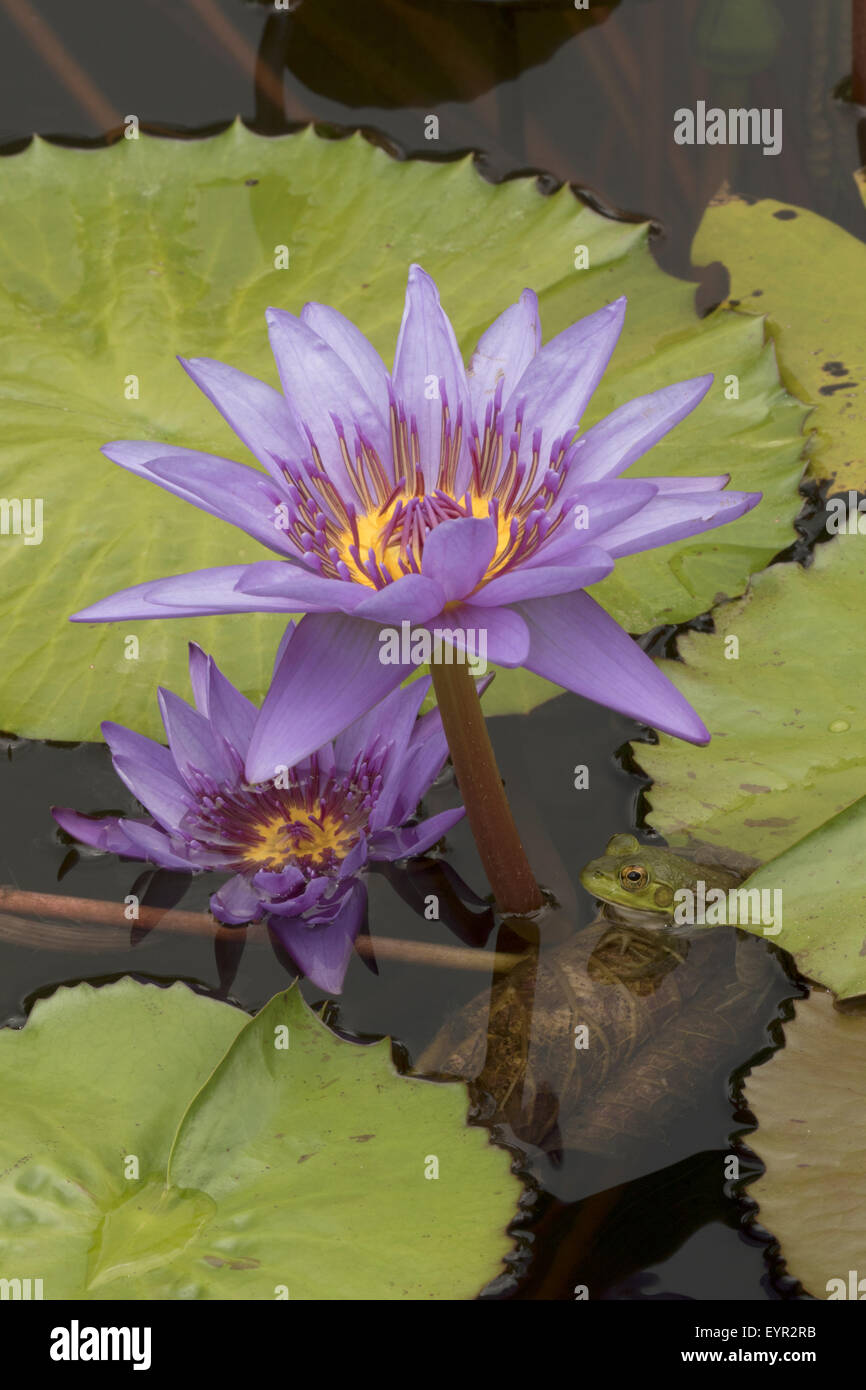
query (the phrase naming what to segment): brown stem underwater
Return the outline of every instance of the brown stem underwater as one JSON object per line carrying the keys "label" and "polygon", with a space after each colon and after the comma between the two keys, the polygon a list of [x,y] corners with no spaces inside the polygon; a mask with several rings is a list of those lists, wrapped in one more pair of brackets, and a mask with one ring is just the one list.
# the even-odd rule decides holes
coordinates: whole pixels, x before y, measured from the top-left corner
{"label": "brown stem underwater", "polygon": [[[140,907],[134,922],[125,917],[125,905],[113,902],[26,891],[0,884],[0,937],[26,945],[26,927],[15,918],[53,919],[54,927],[33,919],[31,944],[52,949],[76,949],[76,923],[106,927],[106,949],[115,943],[115,933],[109,929],[137,926],[214,937],[223,927],[208,913]],[[498,973],[509,970],[520,961],[521,956],[454,946],[381,937],[361,936],[354,943],[359,954],[381,960],[392,959],[420,965]],[[40,927],[52,933],[49,941],[40,941]]]}

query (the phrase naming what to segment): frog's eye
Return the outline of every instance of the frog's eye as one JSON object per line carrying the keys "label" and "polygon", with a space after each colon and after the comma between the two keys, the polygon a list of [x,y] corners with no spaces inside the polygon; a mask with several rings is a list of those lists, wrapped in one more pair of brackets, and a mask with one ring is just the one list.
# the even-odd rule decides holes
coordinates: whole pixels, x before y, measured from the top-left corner
{"label": "frog's eye", "polygon": [[622,866],[620,873],[620,881],[623,888],[629,891],[637,891],[646,886],[649,876],[647,871],[643,866],[636,864]]}

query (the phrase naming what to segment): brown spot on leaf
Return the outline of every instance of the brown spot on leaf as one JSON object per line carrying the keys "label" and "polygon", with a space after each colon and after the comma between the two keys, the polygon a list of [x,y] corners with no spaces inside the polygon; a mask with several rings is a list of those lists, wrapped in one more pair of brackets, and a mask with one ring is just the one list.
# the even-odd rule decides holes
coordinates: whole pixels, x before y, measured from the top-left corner
{"label": "brown spot on leaf", "polygon": [[260,1267],[260,1261],[253,1258],[246,1258],[225,1260],[215,1256],[204,1256],[203,1261],[213,1268],[220,1268],[226,1266],[234,1270],[245,1270]]}
{"label": "brown spot on leaf", "polygon": [[744,824],[750,827],[759,828],[781,828],[795,824],[797,818],[789,818],[774,817],[763,820],[751,819],[745,819]]}
{"label": "brown spot on leaf", "polygon": [[797,217],[797,212],[792,209],[782,209],[773,213],[773,217],[779,220],[791,220]]}
{"label": "brown spot on leaf", "polygon": [[376,1137],[374,1134],[361,1134],[354,1136],[348,1136],[356,1142],[366,1142]]}
{"label": "brown spot on leaf", "polygon": [[770,787],[757,784],[742,783],[739,788],[750,793],[765,793],[770,792],[771,788]]}

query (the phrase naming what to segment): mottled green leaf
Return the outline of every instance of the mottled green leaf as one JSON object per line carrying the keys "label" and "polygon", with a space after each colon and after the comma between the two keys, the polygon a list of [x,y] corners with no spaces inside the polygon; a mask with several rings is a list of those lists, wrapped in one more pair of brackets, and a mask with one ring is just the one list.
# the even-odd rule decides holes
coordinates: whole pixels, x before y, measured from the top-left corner
{"label": "mottled green leaf", "polygon": [[[866,554],[861,537],[845,535],[819,547],[808,571],[794,564],[773,566],[755,579],[746,597],[715,610],[713,634],[688,633],[678,642],[684,664],[666,661],[662,666],[703,716],[713,737],[708,747],[697,749],[662,735],[657,746],[641,745],[636,756],[654,781],[649,793],[651,823],[676,845],[693,838],[747,854],[764,866],[748,879],[748,887],[782,892],[782,926],[771,938],[793,954],[801,971],[845,997],[866,992],[866,916],[859,870],[866,819],[866,721],[860,697],[862,638],[861,597],[866,581]],[[769,923],[741,924],[760,934]]]}
{"label": "mottled green leaf", "polygon": [[749,202],[727,193],[715,200],[704,215],[691,254],[697,265],[719,260],[730,270],[730,297],[754,312],[768,316],[768,324],[776,344],[781,375],[788,389],[815,408],[808,425],[815,430],[808,461],[812,477],[832,480],[832,491],[866,488],[866,344],[862,328],[866,312],[866,244],[833,223],[805,209],[767,199]]}
{"label": "mottled green leaf", "polygon": [[[701,713],[712,736],[708,746],[696,749],[662,734],[657,746],[641,745],[636,756],[655,783],[649,791],[652,825],[676,844],[689,835],[745,853],[762,862],[779,855],[866,793],[866,716],[860,696],[862,655],[862,600],[866,578],[866,548],[859,536],[841,536],[816,549],[813,566],[806,570],[794,564],[776,565],[755,578],[747,596],[714,610],[714,633],[686,633],[678,642],[682,662],[662,661],[662,668]],[[738,657],[725,656],[736,638]]]}
{"label": "mottled green leaf", "polygon": [[0,1141],[0,1268],[6,1278],[41,1278],[46,1299],[469,1299],[497,1274],[512,1245],[506,1230],[521,1191],[505,1152],[490,1145],[486,1131],[466,1125],[466,1088],[403,1078],[393,1068],[388,1040],[368,1047],[339,1039],[312,1014],[295,988],[276,996],[254,1019],[176,984],[166,991],[127,980],[96,990],[83,984],[38,1003],[23,1031],[0,1031],[0,1085],[5,1099]]}
{"label": "mottled green leaf", "polygon": [[806,838],[750,876],[747,887],[781,892],[782,916],[781,931],[772,937],[793,955],[801,973],[831,988],[840,999],[866,994],[866,905],[860,868],[866,836],[866,796],[812,832]]}

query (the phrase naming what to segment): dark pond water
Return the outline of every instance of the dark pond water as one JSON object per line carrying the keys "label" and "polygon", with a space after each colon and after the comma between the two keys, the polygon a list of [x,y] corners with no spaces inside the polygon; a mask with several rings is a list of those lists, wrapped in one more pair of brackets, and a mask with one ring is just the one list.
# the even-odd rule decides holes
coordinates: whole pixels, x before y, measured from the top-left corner
{"label": "dark pond water", "polygon": [[[808,206],[859,234],[863,211],[849,175],[864,159],[858,113],[831,95],[848,68],[848,3],[754,0],[622,0],[581,14],[569,3],[502,7],[489,0],[303,0],[290,14],[238,0],[139,0],[133,7],[110,0],[5,0],[0,9],[0,147],[12,154],[34,131],[71,144],[98,142],[134,112],[145,128],[172,136],[216,130],[238,114],[262,133],[278,133],[310,120],[369,129],[401,155],[430,158],[473,149],[491,179],[531,169],[577,185],[612,215],[649,216],[659,225],[653,249],[664,268],[700,281],[698,304],[705,307],[725,294],[725,270],[692,271],[688,249],[706,201],[726,178],[744,195],[770,196]],[[749,1119],[736,1105],[742,1072],[778,1041],[778,1023],[801,988],[763,942],[745,946],[764,955],[762,1006],[699,1079],[691,1077],[671,1131],[637,1143],[626,1133],[607,1163],[563,1149],[535,1165],[544,1186],[523,1221],[538,1232],[536,1252],[516,1285],[493,1291],[495,1297],[566,1299],[584,1282],[595,1299],[766,1299],[798,1296],[796,1285],[775,1276],[764,1236],[748,1223],[748,1200],[720,1175],[731,1132]],[[494,745],[531,861],[561,906],[545,930],[541,957],[596,916],[577,874],[615,832],[631,829],[648,838],[642,779],[624,746],[647,732],[625,719],[566,694],[529,716],[492,721]],[[0,880],[27,889],[117,900],[144,887],[141,866],[69,850],[47,812],[52,802],[93,810],[132,809],[102,746],[42,746],[9,738],[0,767],[3,811]],[[288,981],[286,971],[263,942],[217,952],[208,938],[154,932],[133,944],[73,952],[0,940],[0,1018],[20,1023],[34,998],[66,982],[109,979],[131,972],[155,982],[179,979],[254,1010]],[[356,957],[332,1021],[358,1037],[391,1033],[411,1060],[422,1054],[442,1023],[488,985],[483,974],[381,960],[376,974]],[[783,108],[784,150],[770,159],[757,148],[675,146],[672,111],[698,101]],[[371,879],[369,920],[373,936],[456,941],[417,909],[423,893],[443,889],[442,870],[432,864],[406,875]],[[152,901],[204,909],[214,882],[160,876],[149,884]],[[487,890],[470,835],[460,826],[448,836],[445,863],[479,893]],[[450,926],[467,942],[491,925],[458,896],[451,901]],[[429,799],[434,810],[453,801],[456,790],[446,774]],[[572,769],[580,762],[591,767],[591,791],[575,792]],[[437,145],[424,140],[424,115],[441,118]],[[742,1175],[758,1170],[744,1151]]]}

